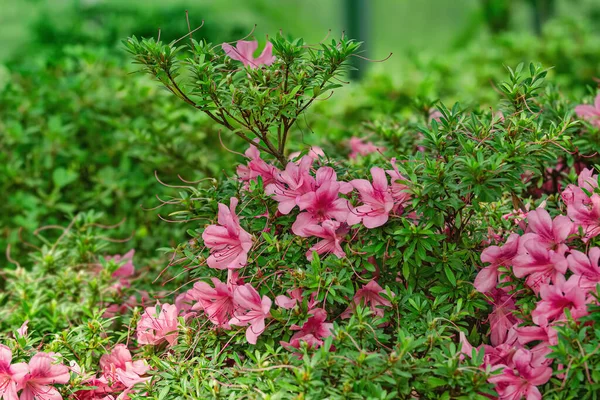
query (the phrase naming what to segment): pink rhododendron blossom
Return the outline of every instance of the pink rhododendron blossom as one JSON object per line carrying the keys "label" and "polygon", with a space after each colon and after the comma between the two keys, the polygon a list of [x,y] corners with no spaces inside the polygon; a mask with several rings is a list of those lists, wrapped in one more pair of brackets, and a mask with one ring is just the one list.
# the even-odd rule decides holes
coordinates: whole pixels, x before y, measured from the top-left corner
{"label": "pink rhododendron blossom", "polygon": [[246,284],[237,288],[234,293],[234,304],[235,302],[234,316],[230,321],[231,325],[245,326],[250,325],[246,331],[246,339],[251,344],[256,344],[258,337],[265,331],[265,319],[270,316],[270,309],[273,302],[266,296],[260,297],[259,293],[250,284]]}
{"label": "pink rhododendron blossom", "polygon": [[600,128],[600,94],[595,97],[594,105],[579,105],[575,107],[575,111],[578,117],[584,119],[593,125]]}
{"label": "pink rhododendron blossom", "polygon": [[74,393],[74,398],[78,400],[113,400],[116,398],[112,396],[113,390],[106,379],[107,378],[102,377],[98,378],[94,377],[83,382],[87,385],[93,388],[80,390]]}
{"label": "pink rhododendron blossom", "polygon": [[598,174],[593,174],[594,170],[584,168],[581,172],[578,177],[578,186],[582,189],[584,189],[590,193],[594,192],[595,189],[598,188],[599,184],[598,182],[599,178]]}
{"label": "pink rhododendron blossom", "polygon": [[205,244],[210,250],[211,255],[207,258],[207,263],[209,267],[219,269],[233,269],[240,268],[246,265],[248,253],[252,246],[252,237],[240,226],[238,217],[235,212],[238,202],[237,198],[231,197],[229,208],[223,204],[219,204],[218,221],[218,225],[211,225],[206,228],[202,235]]}
{"label": "pink rhododendron blossom", "polygon": [[547,284],[540,287],[540,295],[541,299],[532,313],[532,321],[538,325],[542,325],[548,321],[552,321],[565,318],[564,309],[568,308],[573,318],[576,319],[587,314],[586,299],[586,292],[581,289],[578,276],[574,275],[567,280],[565,280],[564,276],[560,275],[556,280],[554,285]]}
{"label": "pink rhododendron blossom", "polygon": [[24,337],[27,336],[28,332],[28,326],[29,320],[26,320],[17,331],[17,333],[20,337]]}
{"label": "pink rhododendron blossom", "polygon": [[574,230],[574,225],[568,217],[564,216],[556,216],[553,221],[546,209],[539,208],[529,212],[527,216],[528,227],[531,232],[522,236],[521,243],[524,244],[531,238],[544,245],[549,249],[561,254],[563,254],[569,249],[565,244],[568,237]]}
{"label": "pink rhododendron blossom", "polygon": [[531,237],[520,245],[519,254],[513,258],[513,272],[518,278],[528,277],[526,282],[532,289],[536,290],[550,279],[552,282],[556,282],[558,277],[563,275],[567,269],[567,261],[564,255],[556,252],[554,250],[550,250],[534,237]]}
{"label": "pink rhododendron blossom", "polygon": [[[124,315],[130,310],[138,306],[144,308],[151,304],[153,301],[148,293],[143,290],[138,291],[140,297],[139,301],[136,295],[129,296],[126,301],[120,304],[113,304],[107,307],[103,315],[104,318],[112,318],[118,315]],[[157,297],[159,294],[157,292]]]}
{"label": "pink rhododendron blossom", "polygon": [[497,346],[506,342],[509,330],[521,321],[512,314],[516,309],[513,295],[510,295],[501,289],[496,289],[491,292],[492,296],[493,311],[489,315],[488,319],[491,329],[490,338],[492,345]]}
{"label": "pink rhododendron blossom", "polygon": [[384,316],[384,311],[381,307],[387,307],[391,306],[391,302],[380,295],[386,293],[386,292],[376,281],[372,280],[356,292],[350,305],[341,315],[342,319],[350,318],[358,304],[368,305],[371,311],[375,316],[380,318]]}
{"label": "pink rhododendron blossom", "polygon": [[27,363],[22,363],[12,364],[12,351],[6,345],[0,345],[0,398],[7,400],[17,400],[17,381],[15,375],[19,378],[25,376],[28,371]]}
{"label": "pink rhododendron blossom", "polygon": [[302,326],[293,325],[289,328],[294,331],[298,331],[293,337],[301,337],[309,334],[313,336],[317,339],[322,339],[330,336],[334,324],[326,322],[327,314],[324,309],[319,308],[311,311],[311,315],[308,319]]}
{"label": "pink rhododendron blossom", "polygon": [[333,324],[326,322],[327,314],[324,309],[317,309],[312,311],[312,315],[308,319],[302,326],[292,325],[290,329],[297,332],[293,335],[289,342],[280,341],[280,344],[287,349],[299,349],[303,342],[310,348],[317,348],[323,345],[323,339],[332,335]]}
{"label": "pink rhododendron blossom", "polygon": [[303,230],[308,235],[318,237],[322,239],[307,251],[306,256],[309,261],[312,261],[313,255],[313,251],[316,251],[320,255],[333,253],[338,259],[347,256],[341,246],[342,240],[349,230],[346,224],[343,225],[336,221],[330,220],[326,220],[319,225],[310,226]]}
{"label": "pink rhododendron blossom", "polygon": [[230,329],[229,321],[233,315],[234,307],[234,300],[233,295],[234,291],[237,286],[233,279],[228,279],[227,283],[222,282],[216,278],[212,278],[214,288],[205,282],[195,282],[193,289],[189,290],[190,297],[198,302],[192,308],[192,310],[203,310],[207,317],[213,324],[226,329]]}
{"label": "pink rhododendron blossom", "polygon": [[359,155],[364,156],[373,153],[386,151],[384,147],[379,147],[375,145],[371,142],[366,142],[362,139],[357,137],[352,137],[349,142],[351,150],[349,157],[353,159]]}
{"label": "pink rhododendron blossom", "polygon": [[391,159],[392,170],[386,170],[386,173],[391,177],[390,191],[394,204],[392,211],[396,213],[400,212],[409,201],[411,197],[408,186],[400,181],[406,181],[407,179],[401,175],[396,165],[396,158]]}
{"label": "pink rhododendron blossom", "polygon": [[[308,335],[298,336],[294,335],[289,342],[281,341],[280,342],[281,345],[288,350],[293,351],[301,348],[302,345],[306,345],[310,349],[316,349],[323,345],[323,341],[316,338],[310,334],[306,334]],[[300,357],[300,354],[297,355]]]}
{"label": "pink rhododendron blossom", "polygon": [[475,279],[474,286],[480,292],[485,293],[495,288],[498,282],[499,272],[499,267],[503,266],[506,267],[512,266],[512,260],[517,254],[519,247],[519,234],[511,234],[503,246],[490,246],[483,250],[481,257],[481,261],[485,263],[489,263],[491,264],[480,271]]}
{"label": "pink rhododendron blossom", "polygon": [[156,307],[147,307],[142,315],[137,327],[137,339],[139,344],[144,344],[157,345],[166,340],[170,345],[174,345],[177,341],[178,333],[178,311],[176,305],[157,303]]}
{"label": "pink rhododendron blossom", "polygon": [[47,400],[60,400],[62,397],[56,388],[50,385],[59,384],[65,384],[69,382],[70,378],[69,368],[62,364],[58,364],[53,353],[47,353],[39,352],[31,358],[26,369],[24,367],[12,377],[18,382],[17,390],[23,389],[19,399],[23,400],[30,400],[34,399]]}
{"label": "pink rhododendron blossom", "polygon": [[572,219],[575,224],[580,225],[583,229],[587,239],[600,235],[600,194],[595,193],[589,198],[589,202],[576,200],[567,206],[567,215]]}
{"label": "pink rhododendron blossom", "polygon": [[347,221],[349,225],[353,225],[362,222],[364,226],[370,229],[384,225],[388,220],[390,212],[394,206],[394,201],[388,189],[387,177],[384,170],[377,167],[372,167],[371,172],[373,179],[373,183],[363,179],[355,179],[350,182],[354,188],[358,190],[362,204],[352,209],[348,216]]}
{"label": "pink rhododendron blossom", "polygon": [[[313,159],[313,160],[317,160],[321,158],[325,158],[325,154],[322,148],[317,146],[311,146],[309,150],[307,156]],[[299,152],[294,152],[289,155],[288,158],[290,160],[294,160],[300,156],[301,152],[297,151]]]}
{"label": "pink rhododendron blossom", "polygon": [[290,213],[293,208],[295,207],[300,196],[312,191],[315,184],[315,180],[310,174],[310,169],[313,161],[312,157],[304,156],[298,164],[292,162],[288,163],[284,171],[279,172],[275,174],[275,182],[266,186],[265,193],[272,196],[279,204],[278,208],[279,212],[285,215]]}
{"label": "pink rhododendron blossom", "polygon": [[[303,291],[300,287],[292,290],[288,290],[289,297],[284,295],[277,296],[275,300],[275,304],[280,307],[288,310],[293,308],[297,305],[300,305],[303,301]],[[316,306],[317,302],[315,300],[316,292],[311,293],[307,303],[307,308],[309,312]]]}
{"label": "pink rhododendron blossom", "polygon": [[433,108],[429,110],[429,114],[428,121],[430,123],[434,120],[439,123],[440,122],[443,115],[438,109]]}
{"label": "pink rhododendron blossom", "polygon": [[116,278],[126,278],[132,276],[135,272],[135,268],[133,262],[133,257],[136,252],[133,248],[123,255],[117,255],[106,257],[104,258],[108,261],[112,261],[117,264],[122,264],[117,270],[113,272],[112,276]]}
{"label": "pink rhododendron blossom", "polygon": [[139,383],[149,381],[151,377],[142,377],[150,369],[146,361],[142,360],[133,361],[131,354],[124,344],[117,344],[113,349],[110,354],[104,354],[100,360],[100,366],[103,372],[105,378],[112,382],[119,382],[127,388],[130,388]]}
{"label": "pink rhododendron blossom", "polygon": [[579,286],[587,291],[595,289],[596,285],[600,282],[600,248],[594,247],[588,251],[588,255],[576,250],[572,250],[570,254],[567,258],[569,268],[575,275],[580,276],[579,281]]}
{"label": "pink rhododendron blossom", "polygon": [[353,188],[347,183],[337,181],[337,176],[334,170],[329,167],[321,167],[317,172],[315,181],[316,189],[301,196],[297,200],[297,204],[302,212],[297,216],[296,220],[292,226],[293,233],[299,236],[306,237],[311,235],[304,230],[311,226],[317,225],[328,219],[333,219],[341,223],[346,221],[350,207],[347,200],[338,196],[347,193]]}
{"label": "pink rhododendron blossom", "polygon": [[234,47],[227,43],[222,43],[222,48],[226,54],[226,55],[235,60],[242,62],[244,66],[247,66],[251,68],[257,68],[261,65],[271,65],[275,61],[275,57],[272,54],[273,47],[271,42],[267,42],[262,52],[259,57],[254,58],[254,54],[258,47],[258,41],[245,41],[241,40],[237,42],[235,47]]}
{"label": "pink rhododendron blossom", "polygon": [[544,322],[544,326],[525,326],[516,328],[519,344],[524,345],[535,341],[540,342],[532,348],[531,351],[533,355],[532,362],[532,366],[546,365],[550,364],[551,360],[545,357],[552,351],[549,346],[553,346],[558,344],[558,335],[556,331]]}
{"label": "pink rhododendron blossom", "polygon": [[[260,156],[260,152],[255,145],[251,145],[246,151],[245,154],[249,161],[247,165],[239,165],[236,170],[239,180],[245,183],[244,188],[248,190],[250,181],[256,181],[259,176],[262,178],[263,184],[266,188],[268,184],[276,182],[274,176],[279,170],[274,166],[263,160]],[[257,138],[255,142],[260,142]]]}
{"label": "pink rhododendron blossom", "polygon": [[488,380],[496,385],[496,390],[501,400],[517,400],[524,397],[528,400],[541,400],[542,398],[540,391],[537,387],[546,383],[552,375],[552,368],[545,366],[540,366],[536,367],[532,366],[532,360],[533,356],[531,352],[525,349],[518,349],[513,356],[514,367],[512,368],[505,366],[501,374],[491,376]]}

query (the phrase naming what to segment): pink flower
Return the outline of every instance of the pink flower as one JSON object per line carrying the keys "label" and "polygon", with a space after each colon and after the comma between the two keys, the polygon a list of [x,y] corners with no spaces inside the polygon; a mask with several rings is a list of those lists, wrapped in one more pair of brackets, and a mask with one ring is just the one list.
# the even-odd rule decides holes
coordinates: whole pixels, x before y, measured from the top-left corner
{"label": "pink flower", "polygon": [[488,380],[496,385],[496,390],[501,400],[517,400],[524,397],[528,400],[541,400],[542,396],[537,387],[546,383],[552,375],[552,368],[545,366],[540,366],[536,367],[532,366],[532,361],[533,355],[529,350],[523,349],[518,349],[513,356],[514,368],[505,367],[501,374],[492,376]]}
{"label": "pink flower", "polygon": [[336,257],[341,258],[347,256],[341,246],[342,240],[349,230],[346,224],[342,226],[339,222],[331,220],[325,220],[320,226],[316,225],[307,227],[304,231],[307,234],[318,237],[322,239],[307,251],[306,256],[309,261],[312,261],[313,255],[313,251],[316,251],[320,255],[333,253]]}
{"label": "pink flower", "polygon": [[511,234],[503,246],[490,246],[483,250],[481,257],[481,261],[485,263],[490,263],[490,265],[482,269],[475,278],[474,285],[477,290],[482,293],[488,292],[497,286],[499,274],[499,267],[503,266],[508,267],[512,265],[512,260],[517,254],[519,246],[519,234]]}
{"label": "pink flower", "polygon": [[135,272],[135,268],[133,264],[133,257],[135,253],[135,249],[132,249],[123,255],[117,255],[106,257],[104,258],[108,261],[112,261],[116,264],[123,264],[118,269],[113,272],[112,276],[115,278],[124,278],[132,276]]}
{"label": "pink flower", "polygon": [[195,283],[193,288],[189,292],[189,297],[197,301],[197,304],[192,307],[192,310],[204,310],[207,317],[212,323],[222,328],[229,329],[229,320],[233,315],[234,307],[234,299],[233,295],[236,285],[233,279],[229,279],[227,283],[222,282],[216,278],[212,278],[214,289],[204,282],[199,282]]}
{"label": "pink flower", "polygon": [[600,235],[600,195],[595,193],[589,198],[589,201],[581,201],[581,198],[577,198],[573,203],[567,206],[567,214],[574,222],[574,223],[583,227],[587,239]]}
{"label": "pink flower", "polygon": [[133,361],[131,354],[124,344],[117,344],[113,349],[110,354],[104,354],[100,360],[100,366],[103,372],[105,378],[112,382],[117,382],[123,385],[128,389],[139,383],[148,381],[152,377],[141,377],[150,369],[146,361],[142,360]]}
{"label": "pink flower", "polygon": [[310,174],[310,169],[313,161],[312,157],[304,156],[298,164],[292,162],[288,163],[284,171],[275,174],[275,182],[266,186],[265,193],[272,196],[279,204],[278,208],[279,212],[285,215],[289,214],[296,205],[300,196],[312,191],[315,184],[315,180]]}
{"label": "pink flower", "polygon": [[359,155],[364,156],[373,153],[386,151],[384,147],[379,147],[375,146],[371,141],[366,143],[361,139],[357,137],[352,137],[349,142],[352,153],[348,156],[353,159]]}
{"label": "pink flower", "polygon": [[530,237],[526,242],[521,241],[522,245],[522,249],[519,253],[513,260],[513,272],[516,277],[521,278],[528,276],[526,283],[535,291],[542,284],[546,283],[550,279],[555,283],[558,277],[563,275],[567,269],[567,262],[565,256],[552,250],[548,250],[545,246],[533,237]]}
{"label": "pink flower", "polygon": [[519,344],[524,345],[535,341],[540,342],[532,348],[531,351],[533,355],[532,364],[534,366],[547,365],[551,363],[551,360],[545,357],[552,351],[549,346],[558,345],[558,334],[553,328],[546,324],[545,320],[543,326],[525,326],[516,328]]}
{"label": "pink flower", "polygon": [[565,280],[564,276],[560,275],[556,280],[554,285],[547,284],[540,287],[540,295],[541,299],[532,313],[532,319],[535,324],[542,325],[546,322],[564,318],[564,309],[568,308],[573,318],[576,319],[587,314],[586,299],[586,292],[582,290],[579,284],[579,277],[575,275],[571,276],[569,280]]}
{"label": "pink flower", "polygon": [[432,108],[429,111],[429,116],[428,121],[430,124],[432,120],[434,120],[439,123],[440,122],[443,115],[438,109]]}
{"label": "pink flower", "polygon": [[116,398],[112,396],[113,390],[110,386],[106,378],[102,377],[99,378],[93,377],[83,382],[93,388],[87,389],[79,390],[74,393],[75,399],[80,400],[113,400]]}
{"label": "pink flower", "polygon": [[144,307],[152,303],[150,295],[145,291],[141,290],[137,292],[140,296],[140,301],[135,295],[131,295],[124,303],[120,304],[113,304],[108,306],[103,315],[104,318],[112,318],[118,315],[122,315],[126,314],[129,310],[139,306]]}
{"label": "pink flower", "polygon": [[257,68],[261,65],[271,65],[275,61],[275,57],[272,54],[273,47],[271,42],[267,42],[264,49],[258,58],[254,58],[254,53],[258,47],[258,41],[243,41],[241,40],[237,42],[236,47],[234,47],[227,43],[223,43],[222,47],[226,54],[226,55],[235,60],[242,62],[244,66],[248,66],[253,69]]}
{"label": "pink flower", "polygon": [[137,339],[139,344],[147,344],[156,345],[166,340],[170,345],[174,345],[177,341],[178,333],[178,311],[175,305],[165,304],[160,305],[157,301],[156,307],[147,307],[138,324],[137,329]]}
{"label": "pink flower", "polygon": [[494,307],[488,318],[490,324],[491,332],[490,337],[492,345],[497,346],[504,343],[507,339],[508,333],[512,327],[521,322],[520,320],[513,315],[513,313],[516,309],[513,297],[501,289],[497,289],[492,292],[493,296],[492,303]]}
{"label": "pink flower", "polygon": [[324,309],[319,308],[311,311],[311,316],[301,327],[297,325],[291,325],[290,330],[298,331],[293,337],[300,337],[308,335],[313,335],[317,339],[322,339],[330,336],[334,324],[326,322],[327,314]]}
{"label": "pink flower", "polygon": [[12,360],[12,351],[6,345],[0,345],[0,398],[7,400],[17,400],[17,380],[15,377],[16,375],[19,379],[27,374],[28,368],[26,363],[11,364]]}
{"label": "pink flower", "polygon": [[578,186],[583,189],[591,193],[599,186],[598,181],[599,177],[597,174],[593,174],[593,170],[584,168],[580,173],[578,177]]}
{"label": "pink flower", "polygon": [[534,237],[536,241],[545,245],[549,250],[553,250],[559,253],[563,254],[569,249],[565,244],[568,237],[574,230],[574,225],[568,217],[564,216],[556,216],[553,221],[546,209],[539,208],[529,212],[527,216],[528,225],[532,233],[526,233],[521,239],[521,243],[526,243],[530,237]]}
{"label": "pink flower", "polygon": [[372,280],[356,292],[350,305],[341,315],[342,319],[350,318],[355,309],[358,304],[368,305],[371,311],[375,316],[380,318],[384,316],[384,310],[380,307],[387,307],[391,306],[391,302],[380,295],[387,292],[374,280]]}
{"label": "pink flower", "polygon": [[27,336],[28,330],[28,326],[29,320],[26,320],[17,331],[17,333],[20,337],[24,337]]}
{"label": "pink flower", "polygon": [[231,197],[229,209],[223,204],[219,204],[218,221],[219,225],[211,225],[206,228],[202,235],[205,244],[210,250],[211,255],[207,258],[207,263],[209,267],[219,269],[235,269],[240,268],[246,265],[248,253],[252,246],[252,237],[240,226],[238,217],[234,211],[238,203],[238,198]]}
{"label": "pink flower", "polygon": [[311,236],[304,230],[311,226],[317,225],[326,220],[333,219],[341,223],[346,221],[350,207],[347,200],[338,196],[347,193],[353,188],[347,183],[337,181],[337,176],[334,170],[329,167],[320,167],[316,174],[315,189],[301,196],[297,200],[297,204],[302,212],[297,216],[296,220],[292,226],[293,233],[299,236],[306,237]]}
{"label": "pink flower", "polygon": [[600,93],[595,99],[594,105],[579,105],[575,107],[575,111],[578,117],[586,120],[596,127],[600,127]]}
{"label": "pink flower", "polygon": [[407,179],[401,175],[396,165],[396,158],[391,159],[392,170],[386,170],[386,173],[391,177],[390,193],[394,202],[393,211],[394,213],[398,213],[399,209],[402,209],[409,201],[411,196],[409,192],[409,187],[405,184],[398,181],[406,181]]}
{"label": "pink flower", "polygon": [[234,293],[234,304],[235,302],[234,317],[228,322],[232,325],[245,326],[250,325],[246,331],[246,339],[251,344],[256,344],[258,337],[265,331],[265,319],[270,316],[270,310],[272,302],[267,296],[260,297],[259,293],[250,284],[246,284],[237,288]]}
{"label": "pink flower", "polygon": [[[325,158],[325,154],[322,148],[317,146],[311,146],[309,150],[307,156],[313,159],[313,160],[317,160],[321,158]],[[294,160],[298,157],[299,157],[301,153],[299,150],[298,152],[294,152],[289,155],[288,158],[290,160]]]}
{"label": "pink flower", "polygon": [[372,229],[384,225],[388,220],[390,212],[394,206],[394,201],[388,189],[387,177],[384,170],[378,167],[374,167],[370,169],[373,179],[373,184],[366,180],[362,179],[356,179],[351,181],[352,186],[359,191],[360,197],[363,204],[353,209],[348,215],[347,221],[349,225],[353,225],[362,222],[366,228]]}
{"label": "pink flower", "polygon": [[12,377],[18,382],[17,386],[17,390],[23,390],[20,396],[21,400],[29,399],[52,400],[60,400],[62,397],[56,388],[50,385],[59,384],[66,384],[70,379],[69,368],[61,364],[57,364],[53,353],[47,353],[39,352],[33,356],[29,362],[27,369],[23,368]]}
{"label": "pink flower", "polygon": [[298,332],[293,335],[289,342],[280,341],[280,344],[284,347],[290,349],[292,348],[299,349],[303,342],[307,344],[311,348],[317,348],[323,345],[323,339],[330,336],[332,332],[333,324],[326,322],[327,314],[324,309],[317,309],[312,311],[312,315],[301,327],[297,325],[292,325],[290,329]]}
{"label": "pink flower", "polygon": [[575,274],[580,277],[579,283],[580,287],[586,290],[591,290],[595,289],[597,283],[600,283],[600,248],[596,247],[592,247],[589,251],[587,256],[583,253],[576,250],[572,250],[570,255],[567,258],[569,269]]}
{"label": "pink flower", "polygon": [[[279,170],[274,166],[264,161],[260,156],[260,152],[256,146],[250,145],[245,154],[250,161],[247,165],[239,165],[236,170],[239,179],[243,182],[246,182],[244,186],[246,190],[249,188],[249,181],[256,181],[259,176],[262,178],[264,187],[275,182],[274,176]],[[259,143],[259,139],[255,139],[255,143]]]}
{"label": "pink flower", "polygon": [[[290,296],[281,295],[277,296],[275,300],[275,304],[280,307],[288,310],[293,308],[297,305],[302,304],[303,300],[303,291],[300,287],[287,292]],[[316,306],[317,302],[315,300],[316,292],[312,292],[308,300],[307,304],[307,308],[310,312]]]}

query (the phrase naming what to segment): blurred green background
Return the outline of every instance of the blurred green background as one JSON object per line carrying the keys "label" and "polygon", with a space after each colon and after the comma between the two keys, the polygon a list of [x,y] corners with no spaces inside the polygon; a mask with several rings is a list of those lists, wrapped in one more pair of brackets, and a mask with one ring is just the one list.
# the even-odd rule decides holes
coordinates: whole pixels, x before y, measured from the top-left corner
{"label": "blurred green background", "polygon": [[304,37],[308,42],[316,42],[323,38],[330,28],[334,33],[353,30],[347,13],[366,14],[362,19],[366,27],[369,51],[374,58],[384,57],[390,52],[397,53],[383,68],[393,73],[405,51],[427,51],[444,52],[464,45],[471,39],[507,30],[518,32],[538,32],[548,19],[565,17],[590,20],[593,25],[600,20],[600,4],[595,0],[426,0],[419,1],[399,0],[207,0],[200,1],[119,0],[1,0],[0,31],[3,41],[0,51],[0,61],[21,60],[64,44],[75,44],[117,46],[124,37],[133,34],[140,36],[155,35],[160,27],[165,39],[172,39],[186,32],[187,27],[184,17],[184,10],[189,10],[193,26],[206,20],[203,34],[216,41],[227,40],[246,33],[257,23],[255,33],[258,38],[280,29],[292,35]]}
{"label": "blurred green background", "polygon": [[[568,92],[574,101],[590,98],[594,91],[594,78],[600,76],[600,2],[593,0],[235,0],[188,1],[126,0],[0,0],[0,193],[3,208],[0,217],[0,267],[7,266],[4,249],[11,243],[11,257],[21,259],[30,242],[41,244],[34,230],[47,224],[66,224],[76,212],[93,209],[102,214],[108,225],[126,219],[113,233],[119,238],[133,237],[128,243],[115,244],[114,252],[135,247],[142,256],[151,257],[158,246],[174,245],[185,238],[185,226],[159,222],[157,214],[168,215],[167,207],[147,212],[139,205],[156,206],[172,192],[157,183],[154,172],[165,181],[182,184],[177,175],[189,180],[232,173],[240,158],[221,150],[217,129],[208,118],[179,102],[144,75],[137,74],[120,41],[130,36],[156,36],[160,27],[162,39],[170,41],[187,33],[185,10],[189,10],[192,27],[206,21],[203,29],[196,35],[215,43],[243,38],[257,25],[253,35],[263,43],[266,35],[281,31],[315,44],[329,33],[338,36],[343,32],[365,42],[365,55],[373,59],[392,58],[382,63],[362,63],[363,78],[325,102],[320,102],[307,117],[312,135],[296,132],[296,144],[317,143],[339,148],[346,137],[363,134],[362,122],[414,114],[416,103],[440,99],[449,104],[458,100],[467,105],[495,105],[499,98],[491,83],[505,77],[505,66],[525,62],[539,62],[553,68],[549,78]],[[223,140],[228,147],[241,151],[246,146],[225,134]],[[51,237],[61,230],[43,232]]]}

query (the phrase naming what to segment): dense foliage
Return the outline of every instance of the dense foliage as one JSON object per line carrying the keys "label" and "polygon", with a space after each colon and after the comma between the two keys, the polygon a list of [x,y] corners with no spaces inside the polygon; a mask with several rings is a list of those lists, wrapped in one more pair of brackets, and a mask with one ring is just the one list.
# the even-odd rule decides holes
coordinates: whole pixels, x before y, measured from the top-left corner
{"label": "dense foliage", "polygon": [[[32,233],[24,239],[11,229],[9,240],[28,250],[29,259],[9,251],[10,268],[3,269],[0,323],[0,393],[6,398],[81,399],[262,398],[330,399],[457,398],[593,398],[600,388],[600,336],[597,285],[600,281],[600,194],[597,165],[600,148],[600,99],[592,89],[592,77],[577,72],[586,65],[582,58],[558,69],[548,83],[549,70],[535,63],[508,67],[486,96],[468,95],[465,103],[448,104],[433,99],[461,97],[453,80],[436,93],[421,88],[411,94],[386,93],[380,80],[338,93],[366,97],[365,102],[321,102],[335,90],[359,44],[346,38],[313,46],[279,35],[270,39],[259,57],[253,55],[259,43],[249,40],[214,45],[189,35],[171,43],[131,37],[125,44],[138,63],[172,93],[158,90],[158,84],[140,75],[127,75],[120,59],[102,62],[92,53],[73,46],[57,61],[12,75],[0,99],[7,112],[2,121],[2,191],[12,194],[6,206],[9,229],[24,224]],[[219,145],[236,149],[247,146],[245,153],[201,150]],[[144,252],[159,246],[164,258],[153,261]],[[304,146],[302,122],[316,133]],[[154,214],[143,212],[138,203],[157,205]],[[132,241],[118,244],[124,232],[136,231]],[[155,169],[167,188],[153,184]],[[130,217],[122,225],[108,226],[122,216]],[[152,222],[158,212],[167,223]]]}

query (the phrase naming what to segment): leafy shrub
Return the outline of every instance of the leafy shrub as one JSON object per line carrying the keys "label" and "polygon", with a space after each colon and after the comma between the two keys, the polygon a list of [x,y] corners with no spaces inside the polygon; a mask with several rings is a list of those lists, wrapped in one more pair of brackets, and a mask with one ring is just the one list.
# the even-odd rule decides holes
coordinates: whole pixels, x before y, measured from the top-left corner
{"label": "leafy shrub", "polygon": [[[40,377],[53,380],[49,389],[74,398],[408,398],[540,398],[542,394],[556,398],[593,397],[600,367],[598,332],[594,328],[598,311],[600,194],[594,169],[600,108],[572,102],[555,87],[546,86],[547,70],[535,65],[508,68],[508,79],[495,85],[504,99],[490,108],[419,100],[419,111],[369,123],[371,135],[304,148],[297,144],[301,131],[291,128],[309,107],[338,87],[329,85],[358,47],[347,38],[314,48],[279,36],[271,40],[259,58],[253,55],[258,43],[249,41],[213,46],[203,40],[191,41],[190,56],[184,60],[175,44],[130,38],[128,48],[147,71],[182,101],[209,115],[180,110],[165,97],[157,100],[173,114],[199,120],[214,132],[218,123],[250,144],[234,176],[177,184],[177,191],[157,206],[169,208],[170,232],[157,236],[170,260],[166,268],[155,262],[140,270],[139,258],[112,243],[97,213],[78,214],[65,229],[55,227],[57,239],[36,235],[43,244],[32,253],[32,267],[8,270],[1,305],[11,312],[0,315],[3,361],[11,366],[6,381],[24,394],[36,384],[38,360],[56,364]],[[67,189],[73,174],[65,168],[53,179]],[[175,228],[186,224],[188,237],[173,245]],[[198,153],[189,144],[193,133],[181,143],[191,158]],[[172,181],[186,165],[169,164]],[[207,175],[218,173],[214,165],[198,163]],[[74,125],[102,129],[96,120]],[[289,140],[298,153],[285,151]],[[165,142],[181,137],[174,130]]]}
{"label": "leafy shrub", "polygon": [[[117,235],[124,239],[134,232],[132,245],[141,250],[153,250],[158,243],[164,243],[160,237],[178,237],[172,226],[157,226],[151,222],[157,219],[156,213],[145,211],[139,206],[161,192],[153,173],[166,180],[177,179],[177,173],[190,180],[215,174],[228,164],[229,156],[196,150],[219,143],[217,131],[208,118],[186,109],[179,109],[173,99],[141,75],[131,75],[120,60],[98,50],[73,47],[66,50],[68,56],[37,66],[24,66],[11,71],[10,80],[0,95],[0,107],[3,111],[0,127],[0,190],[10,195],[5,202],[0,224],[2,228],[0,246],[4,249],[8,243],[16,244],[19,240],[18,228],[22,227],[30,234],[40,226],[65,223],[71,214],[91,208],[106,214],[106,222],[112,225],[126,218]],[[16,258],[18,248],[12,247]]]}

